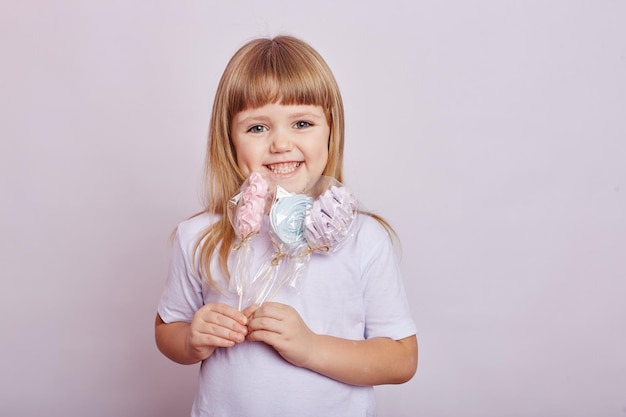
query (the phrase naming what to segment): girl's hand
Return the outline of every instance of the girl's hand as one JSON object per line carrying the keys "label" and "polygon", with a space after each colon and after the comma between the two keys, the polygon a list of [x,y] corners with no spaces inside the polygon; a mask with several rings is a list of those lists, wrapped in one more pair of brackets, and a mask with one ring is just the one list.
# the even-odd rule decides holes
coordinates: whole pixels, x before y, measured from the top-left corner
{"label": "girl's hand", "polygon": [[417,341],[414,335],[399,340],[383,337],[377,337],[364,340],[353,340],[315,333],[309,329],[295,309],[287,305],[268,301],[259,307],[253,305],[242,312],[249,318],[247,339],[251,341],[262,341],[271,346],[286,360],[296,366],[303,367],[347,384],[370,386],[375,385],[404,383],[414,376],[417,365]]}
{"label": "girl's hand", "polygon": [[205,305],[196,312],[190,325],[188,341],[188,346],[192,353],[201,360],[205,359],[212,354],[216,347],[231,347],[238,343],[243,342],[248,331],[246,326],[248,322],[248,318],[241,312],[235,308],[225,304],[217,303]]}
{"label": "girl's hand", "polygon": [[313,345],[316,334],[311,331],[294,308],[284,304],[273,302],[266,302],[259,307],[253,306],[243,311],[251,316],[248,326],[249,332],[247,339],[251,341],[260,341],[272,346],[284,359],[299,367],[305,367],[314,350]]}

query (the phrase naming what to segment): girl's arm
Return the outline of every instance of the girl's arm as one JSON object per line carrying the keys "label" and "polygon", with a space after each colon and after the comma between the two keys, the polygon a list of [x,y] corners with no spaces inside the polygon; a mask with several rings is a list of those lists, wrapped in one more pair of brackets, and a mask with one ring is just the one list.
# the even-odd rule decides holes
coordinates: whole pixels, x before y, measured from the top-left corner
{"label": "girl's arm", "polygon": [[165,356],[174,361],[183,364],[192,364],[208,358],[214,351],[216,347],[230,347],[245,340],[247,330],[246,326],[248,319],[243,313],[232,307],[224,304],[215,303],[205,305],[196,312],[191,322],[179,322],[165,323],[158,313],[155,322],[155,337],[158,348]]}
{"label": "girl's arm", "polygon": [[248,340],[264,342],[274,347],[280,355],[296,366],[307,368],[324,375],[342,382],[355,385],[373,385],[403,383],[411,379],[416,372],[418,351],[416,337],[412,336],[399,340],[387,338],[374,338],[366,340],[356,341],[325,335],[319,335],[312,332],[292,307],[278,303],[265,303],[255,311],[250,320]]}

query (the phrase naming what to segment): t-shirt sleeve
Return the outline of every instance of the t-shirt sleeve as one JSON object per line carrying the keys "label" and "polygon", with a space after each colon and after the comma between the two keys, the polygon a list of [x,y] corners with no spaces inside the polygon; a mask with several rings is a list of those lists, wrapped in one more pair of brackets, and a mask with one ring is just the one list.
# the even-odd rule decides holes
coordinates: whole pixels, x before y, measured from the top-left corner
{"label": "t-shirt sleeve", "polygon": [[364,292],[365,310],[365,338],[382,337],[387,337],[397,340],[416,334],[416,328],[410,310],[394,246],[383,227],[375,223],[371,234],[360,240],[366,243],[363,249],[366,254],[365,265],[365,288]]}
{"label": "t-shirt sleeve", "polygon": [[191,322],[194,314],[204,304],[203,299],[202,285],[197,279],[191,262],[192,256],[191,252],[194,245],[191,239],[186,239],[179,226],[174,240],[168,274],[165,286],[158,308],[158,312],[164,322],[168,323],[182,321],[187,322]]}

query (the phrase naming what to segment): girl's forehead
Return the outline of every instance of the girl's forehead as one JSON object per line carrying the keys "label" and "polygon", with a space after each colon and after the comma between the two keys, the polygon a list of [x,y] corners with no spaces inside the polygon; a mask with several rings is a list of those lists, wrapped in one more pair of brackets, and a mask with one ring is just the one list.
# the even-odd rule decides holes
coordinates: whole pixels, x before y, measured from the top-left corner
{"label": "girl's forehead", "polygon": [[292,97],[288,98],[281,96],[268,95],[267,97],[263,97],[255,96],[243,98],[233,110],[235,112],[258,108],[273,104],[286,106],[297,105],[310,105],[324,107],[323,101],[310,98],[306,99]]}
{"label": "girl's forehead", "polygon": [[232,81],[226,90],[226,98],[232,113],[269,104],[279,103],[287,105],[320,105],[328,108],[332,105],[334,96],[332,86],[317,73],[293,74],[281,74],[245,73],[236,80]]}
{"label": "girl's forehead", "polygon": [[289,103],[285,103],[279,102],[268,103],[258,106],[250,106],[238,111],[234,112],[231,117],[231,123],[237,123],[247,119],[258,117],[306,117],[316,119],[324,119],[329,126],[331,124],[330,111],[322,106],[317,104]]}
{"label": "girl's forehead", "polygon": [[234,115],[246,114],[267,113],[275,113],[292,114],[296,115],[301,114],[305,114],[324,115],[326,111],[322,106],[315,104],[287,104],[279,102],[277,103],[269,103],[255,107],[249,107],[238,112]]}

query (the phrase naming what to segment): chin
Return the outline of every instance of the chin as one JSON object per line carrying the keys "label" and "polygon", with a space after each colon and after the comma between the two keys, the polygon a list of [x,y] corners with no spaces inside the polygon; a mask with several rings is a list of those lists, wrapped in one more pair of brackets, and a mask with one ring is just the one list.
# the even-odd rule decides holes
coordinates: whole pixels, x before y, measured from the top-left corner
{"label": "chin", "polygon": [[300,178],[275,178],[276,184],[284,189],[289,192],[301,193],[305,193],[311,185],[307,183],[306,179]]}

